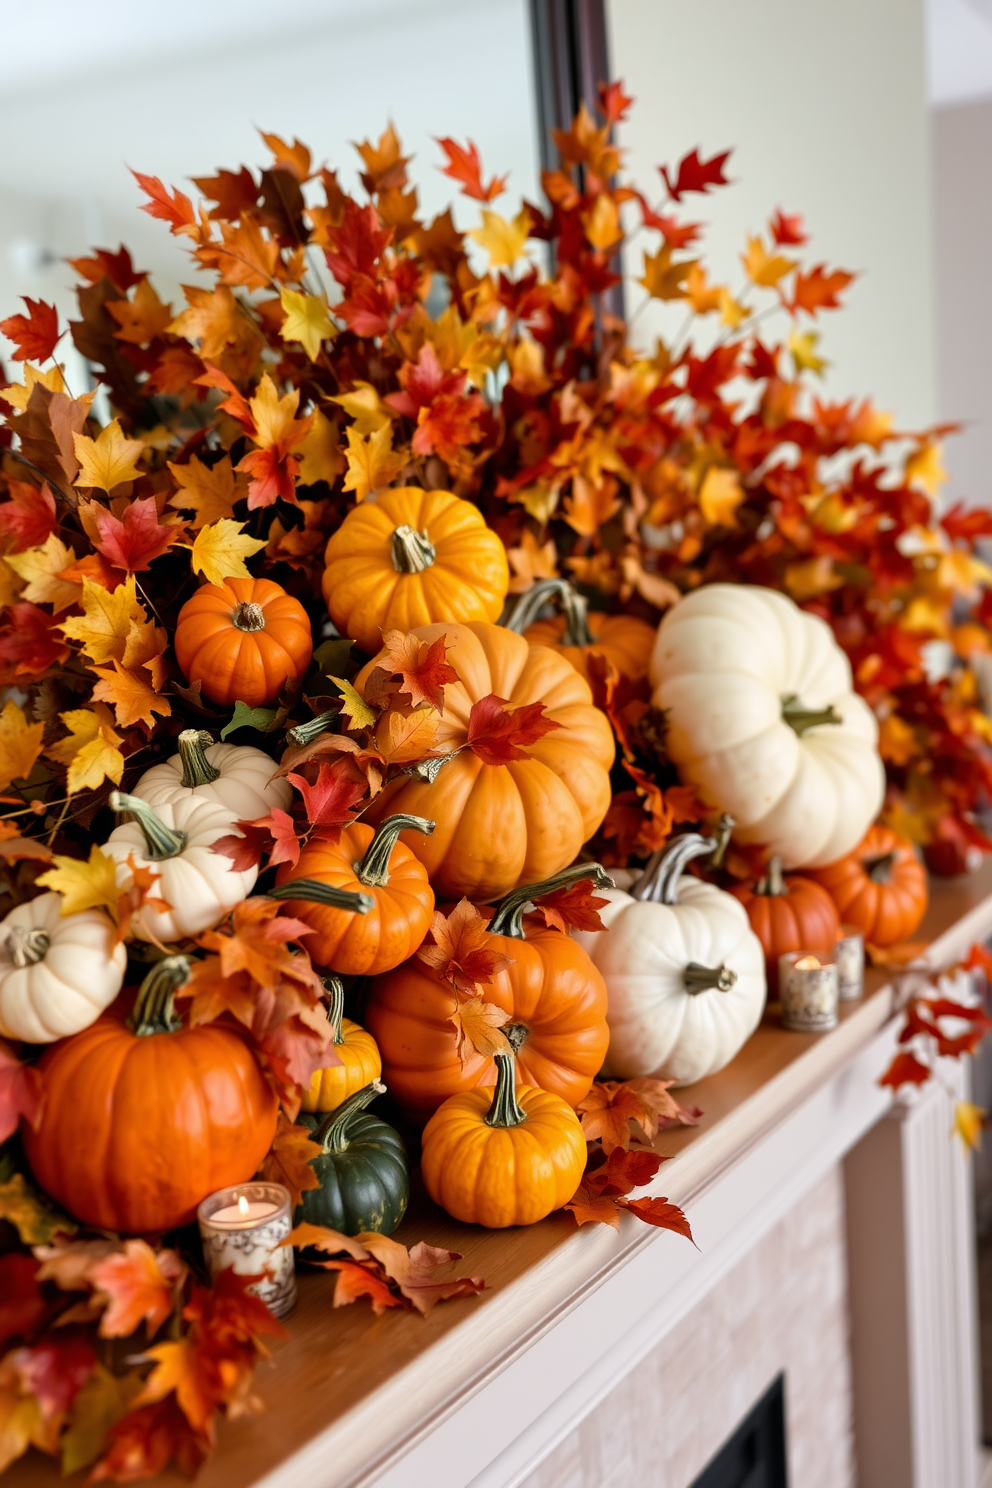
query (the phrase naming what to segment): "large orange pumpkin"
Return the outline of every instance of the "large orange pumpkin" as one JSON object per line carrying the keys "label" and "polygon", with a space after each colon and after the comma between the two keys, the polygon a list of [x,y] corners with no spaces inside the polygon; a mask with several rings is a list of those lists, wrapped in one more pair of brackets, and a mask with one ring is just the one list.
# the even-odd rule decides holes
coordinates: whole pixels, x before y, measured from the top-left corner
{"label": "large orange pumpkin", "polygon": [[[508,622],[509,628],[523,634],[531,644],[547,645],[560,652],[588,680],[588,656],[593,653],[605,657],[621,675],[635,681],[646,675],[657,629],[637,617],[622,614],[612,615],[588,609],[587,601],[567,581],[555,578],[537,583],[520,598]],[[549,618],[536,618],[549,601],[561,606],[561,614]]]}
{"label": "large orange pumpkin", "polygon": [[869,944],[888,946],[908,938],[919,926],[929,903],[926,872],[911,843],[899,837],[885,825],[874,825],[853,852],[834,863],[806,873],[829,891],[843,922],[860,930]]}
{"label": "large orange pumpkin", "polygon": [[[490,924],[492,950],[514,959],[485,986],[485,999],[510,1013],[511,1025],[522,1027],[517,1063],[521,1082],[561,1096],[573,1108],[588,1092],[606,1054],[609,1039],[606,984],[586,952],[576,942],[533,915],[522,918],[522,909],[532,895],[603,873],[598,865],[582,864],[555,876],[546,884],[516,889],[506,896]],[[450,1094],[496,1084],[495,1062],[468,1047],[462,1064],[453,1017],[458,1002],[451,985],[416,957],[371,982],[364,1019],[380,1050],[384,1078],[391,1094],[412,1120],[424,1122]]]}
{"label": "large orange pumpkin", "polygon": [[175,635],[176,659],[190,683],[200,681],[203,694],[217,704],[232,705],[240,699],[252,708],[274,701],[289,680],[304,676],[313,651],[310,622],[301,604],[271,580],[230,578],[219,584],[204,583],[180,610]]}
{"label": "large orange pumpkin", "polygon": [[766,875],[753,886],[740,884],[730,890],[744,905],[752,928],[762,945],[766,959],[766,978],[770,994],[774,995],[778,988],[778,957],[787,952],[801,950],[827,954],[835,949],[840,929],[838,910],[828,891],[811,878],[792,875],[783,876],[780,859],[773,856]]}
{"label": "large orange pumpkin", "polygon": [[438,621],[493,621],[501,614],[510,576],[505,550],[497,534],[487,527],[478,507],[446,491],[406,487],[387,490],[355,507],[327,543],[322,584],[326,605],[337,628],[368,652],[379,651],[383,632],[393,628],[405,630]]}
{"label": "large orange pumpkin", "polygon": [[[360,822],[344,829],[336,845],[323,840],[312,840],[303,850],[297,865],[283,864],[278,871],[279,898],[288,900],[292,914],[313,928],[305,943],[313,961],[341,975],[374,975],[391,970],[414,953],[427,934],[434,908],[434,896],[424,866],[408,847],[396,840],[403,829],[430,834],[435,824],[422,818],[400,814],[388,817],[377,829]],[[307,880],[307,893],[316,896],[315,884],[369,895],[374,902],[367,913],[357,914],[351,909],[315,901],[315,897],[302,900],[288,899],[287,888],[300,879]]]}
{"label": "large orange pumpkin", "polygon": [[[615,740],[604,714],[593,706],[589,686],[563,657],[546,647],[530,646],[521,636],[490,623],[418,627],[414,634],[431,644],[442,636],[448,648],[447,659],[462,680],[445,686],[442,730],[435,747],[452,753],[430,781],[408,775],[389,784],[374,801],[367,817],[375,822],[396,811],[433,819],[437,825],[430,839],[406,833],[402,838],[425,865],[438,896],[491,899],[520,884],[545,879],[574,860],[581,846],[601,824],[611,800],[609,774],[615,755]],[[487,764],[466,744],[472,705],[493,694],[515,706],[541,702],[557,728],[523,749],[523,756],[507,764]],[[377,663],[374,658],[355,679],[359,691]]]}
{"label": "large orange pumpkin", "polygon": [[37,1131],[24,1124],[21,1134],[31,1171],[41,1187],[81,1223],[127,1234],[161,1232],[192,1221],[199,1202],[214,1190],[251,1179],[269,1150],[276,1128],[278,1102],[245,1040],[235,1028],[216,1023],[186,1029],[173,1014],[173,993],[189,977],[188,959],[173,955],[157,963],[143,983],[136,1000],[126,993],[89,1028],[51,1047],[39,1062],[47,1098]]}

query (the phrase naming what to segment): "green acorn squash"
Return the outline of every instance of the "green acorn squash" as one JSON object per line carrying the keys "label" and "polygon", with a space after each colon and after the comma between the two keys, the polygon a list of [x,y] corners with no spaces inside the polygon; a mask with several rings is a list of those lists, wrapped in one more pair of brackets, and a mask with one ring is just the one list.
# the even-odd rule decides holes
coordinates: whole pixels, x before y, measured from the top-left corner
{"label": "green acorn squash", "polygon": [[329,1114],[301,1113],[298,1119],[322,1146],[322,1153],[309,1161],[320,1181],[320,1188],[305,1191],[295,1213],[295,1223],[307,1222],[329,1227],[349,1236],[371,1231],[389,1235],[397,1228],[405,1212],[410,1194],[409,1169],[405,1147],[397,1131],[364,1109],[386,1088],[381,1081],[376,1080],[353,1094]]}

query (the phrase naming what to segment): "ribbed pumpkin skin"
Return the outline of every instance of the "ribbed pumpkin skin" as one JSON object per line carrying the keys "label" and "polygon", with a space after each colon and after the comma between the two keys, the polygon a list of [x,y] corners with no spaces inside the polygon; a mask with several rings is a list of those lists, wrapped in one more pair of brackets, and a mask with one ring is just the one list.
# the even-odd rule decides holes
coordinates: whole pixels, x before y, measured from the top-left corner
{"label": "ribbed pumpkin skin", "polygon": [[[439,621],[496,621],[501,611],[509,583],[508,563],[502,541],[486,524],[478,508],[447,491],[409,487],[390,489],[354,508],[327,544],[322,584],[325,601],[335,626],[369,653],[380,650],[383,632],[393,628],[405,630]],[[393,562],[392,539],[395,529],[405,526],[426,535],[435,548],[435,558],[428,568],[413,573],[399,572]]]}
{"label": "ribbed pumpkin skin", "polygon": [[[398,1133],[389,1125],[367,1112],[359,1112],[351,1118],[348,1127],[348,1145],[343,1151],[326,1153],[312,1159],[310,1164],[320,1180],[322,1188],[304,1191],[295,1215],[296,1223],[306,1222],[327,1226],[349,1236],[371,1231],[390,1235],[398,1226],[406,1210],[410,1189],[408,1164],[404,1145]],[[299,1117],[299,1123],[316,1132],[324,1117],[306,1114]]]}
{"label": "ribbed pumpkin skin", "polygon": [[364,915],[312,902],[289,900],[287,912],[313,927],[314,933],[308,936],[305,944],[314,963],[342,975],[374,975],[395,968],[420,946],[429,927],[434,908],[434,897],[424,865],[402,841],[397,841],[390,854],[388,883],[380,886],[360,882],[355,870],[373,839],[374,828],[361,822],[344,829],[337,845],[315,840],[304,848],[297,865],[282,864],[276,877],[279,884],[298,878],[312,878],[343,889],[371,894],[376,906]]}
{"label": "ribbed pumpkin skin", "polygon": [[[494,898],[521,884],[541,882],[575,860],[581,846],[600,826],[611,800],[609,776],[617,747],[605,715],[593,706],[589,686],[564,657],[545,647],[531,646],[515,632],[490,624],[436,625],[421,627],[415,633],[429,644],[444,636],[448,660],[462,680],[445,687],[443,720],[436,748],[461,751],[441,767],[433,783],[406,776],[388,785],[374,800],[366,818],[374,823],[397,811],[426,817],[437,823],[432,837],[406,831],[401,838],[425,865],[437,896],[455,899],[465,895],[477,900]],[[493,693],[516,706],[540,701],[559,727],[525,748],[526,758],[504,765],[485,765],[465,744],[472,704]],[[374,658],[354,681],[359,691],[375,666]]]}
{"label": "ribbed pumpkin skin", "polygon": [[[516,1058],[521,1081],[556,1094],[573,1107],[587,1094],[605,1056],[609,1041],[606,985],[585,951],[570,939],[531,916],[524,920],[526,939],[493,935],[491,949],[514,958],[514,964],[497,973],[486,989],[486,998],[510,1013],[512,1022],[526,1025],[529,1034]],[[424,1121],[448,1096],[480,1086],[494,1086],[495,1062],[469,1049],[464,1066],[458,1055],[456,1030],[450,1020],[457,1003],[451,988],[416,957],[394,971],[371,981],[365,1017],[381,1053],[385,1081],[393,1097],[412,1121]]]}
{"label": "ribbed pumpkin skin", "polygon": [[421,1172],[430,1197],[456,1219],[493,1228],[535,1223],[570,1200],[581,1182],[587,1155],[586,1141],[573,1109],[558,1097],[540,1089],[518,1085],[515,1098],[528,1119],[517,1126],[497,1128],[486,1123],[494,1092],[493,1086],[466,1091],[451,1096],[434,1114],[423,1133]]}
{"label": "ribbed pumpkin skin", "polygon": [[778,895],[758,893],[752,886],[741,884],[730,890],[745,906],[751,927],[761,943],[766,957],[766,976],[770,995],[778,991],[778,957],[787,952],[801,950],[827,954],[836,947],[840,924],[837,908],[827,891],[811,878],[788,876],[784,880],[786,892]]}
{"label": "ribbed pumpkin skin", "polygon": [[301,1103],[301,1110],[305,1113],[319,1112],[325,1114],[336,1109],[344,1100],[379,1077],[381,1073],[381,1059],[374,1039],[364,1028],[344,1017],[341,1022],[342,1042],[334,1045],[342,1064],[315,1071],[311,1084]]}
{"label": "ribbed pumpkin skin", "polygon": [[522,633],[531,645],[547,645],[564,657],[588,681],[588,658],[591,653],[601,654],[612,663],[620,674],[634,681],[646,676],[656,633],[652,626],[634,617],[589,611],[586,618],[589,630],[594,638],[594,644],[587,646],[561,644],[561,638],[567,623],[566,617],[562,615],[536,621]]}
{"label": "ribbed pumpkin skin", "polygon": [[[911,843],[899,837],[886,826],[875,824],[853,852],[838,861],[808,875],[828,891],[838,910],[841,921],[860,930],[868,944],[887,946],[908,938],[919,926],[928,905],[927,871],[917,857]],[[875,882],[869,875],[871,863],[890,854],[894,857],[888,882]]]}
{"label": "ribbed pumpkin skin", "polygon": [[[218,585],[204,583],[181,609],[174,638],[177,662],[190,683],[201,682],[203,694],[215,702],[230,706],[240,699],[253,708],[274,701],[289,679],[303,677],[313,652],[310,622],[301,604],[271,580],[231,578]],[[233,615],[242,602],[260,605],[266,621],[263,630],[245,631],[234,624]]]}
{"label": "ribbed pumpkin skin", "polygon": [[246,1042],[232,1029],[214,1024],[136,1038],[124,1024],[131,1000],[123,997],[88,1029],[50,1048],[39,1063],[48,1096],[38,1131],[23,1127],[22,1140],[32,1172],[39,1185],[81,1223],[126,1234],[158,1232],[191,1222],[199,1202],[217,1189],[252,1178],[269,1149],[276,1129],[277,1102]]}

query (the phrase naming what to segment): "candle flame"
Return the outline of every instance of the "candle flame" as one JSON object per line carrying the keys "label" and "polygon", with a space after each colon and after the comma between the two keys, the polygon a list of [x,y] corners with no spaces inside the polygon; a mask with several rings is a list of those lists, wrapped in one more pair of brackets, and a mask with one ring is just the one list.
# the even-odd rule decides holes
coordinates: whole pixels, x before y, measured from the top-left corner
{"label": "candle flame", "polygon": [[239,1196],[237,1205],[238,1207],[239,1213],[242,1217],[247,1216],[249,1209],[249,1203],[245,1196]]}
{"label": "candle flame", "polygon": [[795,963],[795,969],[807,970],[808,969],[819,969],[821,964],[815,955],[806,955]]}

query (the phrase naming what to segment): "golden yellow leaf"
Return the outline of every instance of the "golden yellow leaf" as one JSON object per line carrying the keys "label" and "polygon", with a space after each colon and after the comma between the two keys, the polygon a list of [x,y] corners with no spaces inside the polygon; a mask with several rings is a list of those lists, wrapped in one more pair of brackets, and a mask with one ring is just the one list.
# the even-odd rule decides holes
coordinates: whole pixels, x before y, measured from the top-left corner
{"label": "golden yellow leaf", "polygon": [[558,507],[560,499],[560,488],[545,481],[539,480],[519,489],[511,495],[510,500],[523,506],[526,511],[543,528]]}
{"label": "golden yellow leaf", "polygon": [[906,460],[905,477],[908,484],[915,484],[923,489],[933,500],[938,495],[940,488],[949,478],[941,463],[942,447],[940,443],[928,441]]}
{"label": "golden yellow leaf", "polygon": [[97,488],[109,492],[121,484],[135,480],[142,474],[136,463],[144,452],[142,440],[129,440],[125,436],[116,417],[101,430],[95,440],[84,434],[73,434],[75,455],[81,467],[74,483],[77,487]]}
{"label": "golden yellow leaf", "polygon": [[596,198],[592,210],[583,216],[583,223],[588,240],[595,248],[604,251],[620,241],[623,236],[617,205],[608,193],[602,191]]}
{"label": "golden yellow leaf", "polygon": [[770,254],[765,248],[760,237],[748,237],[746,251],[742,256],[742,262],[746,273],[753,283],[762,287],[773,288],[796,267],[796,261],[781,255]]}
{"label": "golden yellow leaf", "polygon": [[671,246],[666,242],[655,255],[644,254],[644,274],[638,282],[643,286],[651,297],[667,301],[686,298],[685,281],[697,260],[687,259],[673,261]]}
{"label": "golden yellow leaf", "polygon": [[124,740],[113,728],[110,710],[98,701],[92,709],[85,708],[70,710],[58,715],[70,734],[49,747],[46,754],[57,762],[68,767],[67,791],[70,796],[84,789],[95,789],[107,778],[119,785],[123,774],[124,758],[118,747]]}
{"label": "golden yellow leaf", "polygon": [[225,455],[214,465],[209,467],[193,455],[188,463],[180,465],[169,462],[168,467],[180,487],[169,499],[169,506],[196,513],[191,525],[196,529],[224,518],[233,519],[233,503],[246,493],[240,487],[229,456]]}
{"label": "golden yellow leaf", "polygon": [[53,859],[55,866],[38,877],[37,884],[64,895],[60,913],[65,916],[91,908],[105,908],[115,915],[119,896],[116,879],[117,865],[114,859],[93,844],[88,861],[58,854]]}
{"label": "golden yellow leaf", "polygon": [[967,1150],[978,1150],[981,1145],[981,1135],[985,1123],[986,1111],[977,1105],[966,1101],[960,1101],[955,1104],[953,1131],[961,1140]]}
{"label": "golden yellow leaf", "polygon": [[371,493],[389,485],[402,470],[406,462],[405,457],[392,451],[392,427],[388,423],[365,438],[351,426],[346,431],[348,447],[346,453],[347,471],[344,482],[344,489],[354,491],[359,502]]}
{"label": "golden yellow leaf", "polygon": [[992,568],[969,553],[961,550],[951,550],[942,554],[936,568],[935,581],[940,588],[952,591],[966,598],[977,599],[980,588],[992,584]]}
{"label": "golden yellow leaf", "polygon": [[82,582],[81,605],[85,614],[71,617],[59,626],[67,638],[80,641],[88,657],[99,665],[116,658],[123,660],[133,625],[148,626],[147,614],[136,598],[136,582],[134,574],[129,574],[126,580],[112,592],[86,578]]}
{"label": "golden yellow leaf", "polygon": [[720,309],[722,297],[728,292],[723,286],[710,285],[704,268],[697,262],[692,262],[685,280],[685,298],[697,314],[704,314]]}
{"label": "golden yellow leaf", "polygon": [[751,314],[749,307],[736,300],[727,289],[723,288],[720,292],[720,300],[721,322],[734,330],[739,325]]}
{"label": "golden yellow leaf", "polygon": [[15,779],[27,779],[41,752],[44,729],[44,722],[28,724],[25,714],[16,702],[8,699],[0,713],[0,790],[5,790]]}
{"label": "golden yellow leaf", "polygon": [[797,370],[807,370],[821,376],[829,363],[815,353],[819,340],[819,334],[813,331],[801,332],[793,329],[788,338],[788,348],[792,355]]}
{"label": "golden yellow leaf", "polygon": [[13,407],[21,412],[25,412],[34,386],[40,384],[53,392],[65,392],[66,388],[61,366],[55,365],[46,370],[42,370],[29,363],[24,363],[24,383],[8,385],[0,388],[0,395]]}
{"label": "golden yellow leaf", "polygon": [[790,594],[798,601],[806,600],[825,593],[842,586],[844,581],[834,570],[832,559],[827,556],[819,556],[787,565],[785,572],[785,583]]}
{"label": "golden yellow leaf", "polygon": [[510,222],[492,209],[482,209],[483,226],[469,231],[468,236],[485,248],[489,256],[489,269],[512,266],[522,255],[531,230],[531,218],[525,206]]}
{"label": "golden yellow leaf", "polygon": [[325,297],[306,294],[283,288],[280,295],[282,307],[286,317],[280,331],[281,339],[301,344],[311,361],[317,361],[323,340],[332,338],[338,333]]}
{"label": "golden yellow leaf", "polygon": [[51,604],[55,614],[75,603],[79,595],[79,583],[65,580],[59,577],[63,570],[75,561],[75,554],[52,532],[42,545],[17,553],[7,554],[6,563],[26,582],[21,597],[36,604]]}
{"label": "golden yellow leaf", "polygon": [[310,418],[296,420],[300,397],[300,389],[296,388],[281,396],[267,371],[260,380],[256,392],[248,402],[256,429],[255,440],[261,448],[266,449],[278,446],[285,450],[293,447],[300,442],[310,427]]}
{"label": "golden yellow leaf", "polygon": [[300,463],[299,480],[301,485],[308,486],[322,480],[332,486],[344,468],[344,456],[340,445],[337,424],[317,409],[313,413],[310,429],[298,447],[297,454]]}
{"label": "golden yellow leaf", "polygon": [[524,526],[519,546],[506,550],[513,574],[509,587],[512,593],[522,593],[530,589],[538,579],[557,577],[557,554],[554,540],[550,539],[542,545],[529,527]]}
{"label": "golden yellow leaf", "polygon": [[401,765],[418,761],[431,754],[437,739],[440,718],[434,708],[404,709],[391,707],[381,717],[376,727],[375,739],[376,747],[388,764]]}
{"label": "golden yellow leaf", "polygon": [[883,759],[897,766],[903,766],[909,763],[920,751],[913,728],[897,714],[893,713],[882,719],[879,730],[879,751]]}
{"label": "golden yellow leaf", "polygon": [[511,369],[511,383],[524,397],[537,397],[551,388],[551,381],[546,372],[543,348],[535,341],[528,339],[522,339],[508,351],[508,359]]}
{"label": "golden yellow leaf", "polygon": [[375,431],[391,421],[390,413],[376,389],[370,383],[359,381],[354,384],[351,391],[329,399],[340,406],[347,415],[353,419],[356,431],[364,435]]}
{"label": "golden yellow leaf", "polygon": [[735,470],[711,466],[707,472],[699,492],[699,505],[706,522],[712,525],[736,526],[735,512],[745,497],[738,474]]}
{"label": "golden yellow leaf", "polygon": [[346,728],[355,730],[369,727],[375,723],[377,714],[366,702],[348,680],[336,677],[328,678],[339,688],[342,700],[341,715],[348,720]]}
{"label": "golden yellow leaf", "polygon": [[215,523],[201,528],[192,545],[192,565],[194,572],[202,573],[209,583],[219,584],[226,578],[251,578],[244,560],[266,546],[266,539],[253,539],[243,532],[244,524],[230,519],[221,519]]}

